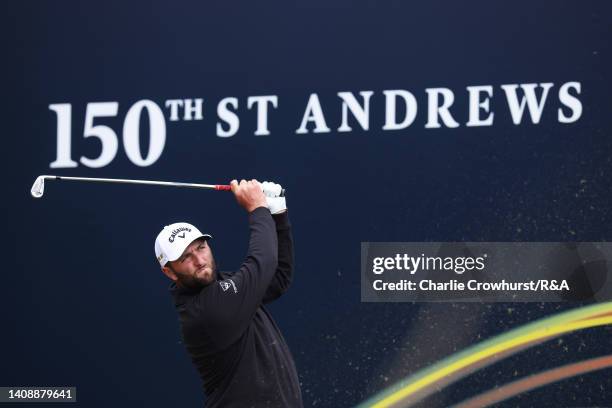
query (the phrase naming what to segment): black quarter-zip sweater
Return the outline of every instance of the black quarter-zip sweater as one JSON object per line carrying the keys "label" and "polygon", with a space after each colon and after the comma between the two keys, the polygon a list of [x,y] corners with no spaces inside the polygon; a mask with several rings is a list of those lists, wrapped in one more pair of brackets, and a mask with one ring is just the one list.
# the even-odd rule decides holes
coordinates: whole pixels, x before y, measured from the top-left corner
{"label": "black quarter-zip sweater", "polygon": [[205,407],[303,407],[296,367],[289,349],[276,324],[264,305],[280,297],[290,287],[293,271],[293,241],[287,212],[272,216],[267,208],[259,207],[249,214],[250,238],[247,256],[239,270],[233,273],[217,273],[217,281],[197,291],[179,287],[172,283],[169,289],[174,299],[181,327],[183,341],[202,379],[206,400]]}

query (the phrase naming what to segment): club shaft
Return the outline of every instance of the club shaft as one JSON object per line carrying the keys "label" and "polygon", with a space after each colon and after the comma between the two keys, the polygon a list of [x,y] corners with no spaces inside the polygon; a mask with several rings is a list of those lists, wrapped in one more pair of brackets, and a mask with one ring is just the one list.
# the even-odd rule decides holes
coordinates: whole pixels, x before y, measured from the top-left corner
{"label": "club shaft", "polygon": [[230,185],[224,185],[200,184],[193,183],[173,182],[164,181],[146,180],[122,179],[100,178],[75,177],[62,176],[44,176],[45,179],[67,180],[76,181],[96,182],[107,183],[132,184],[168,186],[179,187],[196,188],[220,190],[230,190]]}

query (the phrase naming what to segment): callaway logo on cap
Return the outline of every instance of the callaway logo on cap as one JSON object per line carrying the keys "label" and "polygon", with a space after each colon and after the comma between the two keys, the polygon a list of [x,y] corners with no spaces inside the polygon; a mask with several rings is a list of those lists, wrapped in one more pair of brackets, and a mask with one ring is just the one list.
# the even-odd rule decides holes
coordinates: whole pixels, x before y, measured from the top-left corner
{"label": "callaway logo on cap", "polygon": [[189,245],[196,239],[203,237],[207,239],[213,238],[208,234],[203,234],[195,227],[189,223],[179,222],[164,227],[162,231],[158,235],[155,242],[155,254],[158,261],[162,267],[169,261],[174,261],[178,259]]}

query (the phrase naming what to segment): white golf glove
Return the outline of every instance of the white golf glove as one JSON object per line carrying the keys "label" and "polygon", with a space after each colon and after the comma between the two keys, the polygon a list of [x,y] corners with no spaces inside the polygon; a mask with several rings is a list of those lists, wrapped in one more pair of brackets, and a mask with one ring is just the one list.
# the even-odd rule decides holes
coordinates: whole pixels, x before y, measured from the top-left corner
{"label": "white golf glove", "polygon": [[282,187],[278,184],[271,182],[263,181],[265,182],[261,183],[266,200],[271,214],[276,214],[284,212],[287,208],[286,205],[286,201],[285,197],[281,197]]}

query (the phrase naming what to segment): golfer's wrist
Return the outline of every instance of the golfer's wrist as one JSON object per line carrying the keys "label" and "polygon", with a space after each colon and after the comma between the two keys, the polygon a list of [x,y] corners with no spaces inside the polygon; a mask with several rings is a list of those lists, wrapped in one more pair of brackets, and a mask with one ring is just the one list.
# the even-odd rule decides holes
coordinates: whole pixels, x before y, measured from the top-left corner
{"label": "golfer's wrist", "polygon": [[277,229],[285,229],[290,226],[290,224],[287,210],[283,210],[285,211],[276,214],[272,214],[272,218],[274,219]]}
{"label": "golfer's wrist", "polygon": [[263,204],[255,207],[249,211],[248,210],[249,215],[255,215],[255,214],[263,211],[269,213],[269,209],[268,209],[267,205]]}

